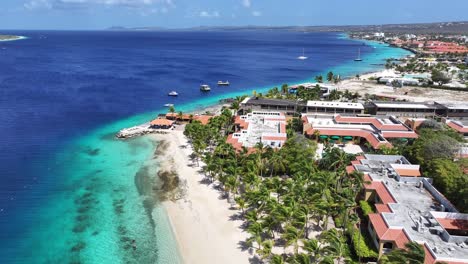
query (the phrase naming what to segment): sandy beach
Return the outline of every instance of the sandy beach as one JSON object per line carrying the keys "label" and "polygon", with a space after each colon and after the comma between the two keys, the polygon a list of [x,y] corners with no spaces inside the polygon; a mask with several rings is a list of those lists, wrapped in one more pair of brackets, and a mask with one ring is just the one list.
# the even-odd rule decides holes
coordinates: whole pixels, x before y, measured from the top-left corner
{"label": "sandy beach", "polygon": [[368,79],[372,77],[391,76],[395,74],[393,70],[384,70],[376,72],[361,75],[359,80],[354,78],[343,80],[338,86],[338,90],[348,90],[353,93],[358,92],[362,97],[366,94],[372,94],[392,97],[401,100],[405,99],[409,101],[419,102],[432,101],[468,101],[468,93],[461,91],[454,91],[420,87],[415,87],[405,86],[396,90],[392,87],[381,84],[377,84],[376,82]]}
{"label": "sandy beach", "polygon": [[192,151],[182,130],[182,126],[166,135],[149,135],[155,140],[167,145],[164,152],[159,156],[161,171],[175,171],[180,178],[182,189],[182,198],[172,202],[170,197],[164,204],[173,228],[184,263],[249,263],[250,254],[246,251],[241,250],[239,243],[247,238],[247,234],[241,230],[242,221],[230,219],[238,214],[238,210],[232,209],[225,199],[220,198],[220,192],[215,189],[213,184],[208,185],[202,182],[204,177],[200,170],[203,165],[193,164],[189,156]]}

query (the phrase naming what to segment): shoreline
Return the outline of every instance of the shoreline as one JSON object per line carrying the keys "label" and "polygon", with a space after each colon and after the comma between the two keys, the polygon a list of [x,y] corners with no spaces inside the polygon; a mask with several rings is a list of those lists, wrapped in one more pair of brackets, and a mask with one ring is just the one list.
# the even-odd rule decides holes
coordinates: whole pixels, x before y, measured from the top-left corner
{"label": "shoreline", "polygon": [[[241,230],[242,221],[235,219],[239,211],[231,209],[229,204],[215,187],[216,183],[207,185],[204,181],[204,176],[201,170],[204,165],[200,162],[199,167],[190,160],[191,147],[183,133],[183,126],[164,135],[149,135],[150,139],[168,145],[158,158],[160,165],[160,171],[175,171],[179,178],[179,189],[161,203],[166,212],[177,243],[181,261],[185,263],[248,263],[251,256],[247,250],[242,250],[239,243],[247,238],[247,234]],[[177,194],[183,194],[180,198]],[[229,255],[229,259],[224,258]]]}

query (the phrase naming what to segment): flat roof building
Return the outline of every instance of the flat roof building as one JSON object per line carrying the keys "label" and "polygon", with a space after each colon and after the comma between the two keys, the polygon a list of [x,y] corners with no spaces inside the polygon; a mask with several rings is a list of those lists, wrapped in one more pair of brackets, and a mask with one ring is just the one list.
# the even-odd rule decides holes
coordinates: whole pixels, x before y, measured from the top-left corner
{"label": "flat roof building", "polygon": [[369,220],[368,229],[380,255],[385,254],[396,248],[403,249],[406,243],[412,241],[423,244],[426,253],[425,264],[432,264],[438,262],[444,262],[449,264],[462,263],[468,263],[468,214],[459,213],[455,207],[440,193],[435,189],[427,178],[420,177],[419,166],[410,164],[404,156],[394,155],[367,155],[357,157],[353,164],[347,167],[347,172],[358,171],[363,172],[365,181],[364,194],[364,199],[374,205],[377,213],[369,214]]}
{"label": "flat roof building", "polygon": [[367,104],[366,107],[367,112],[372,115],[386,115],[406,117],[420,117],[435,116],[438,108],[436,105],[424,102],[394,102],[378,101],[374,101]]}
{"label": "flat roof building", "polygon": [[438,114],[445,117],[468,117],[468,103],[466,102],[455,102],[451,101],[453,102],[434,102],[434,103],[439,109]]}
{"label": "flat roof building", "polygon": [[306,113],[320,113],[343,114],[364,114],[364,106],[360,103],[339,102],[333,101],[307,101],[306,108]]}
{"label": "flat roof building", "polygon": [[328,139],[346,141],[363,140],[368,142],[374,149],[378,149],[382,147],[392,147],[392,144],[387,139],[398,138],[404,140],[413,139],[418,137],[416,133],[394,117],[380,116],[353,116],[331,115],[318,115],[304,114],[302,118],[304,126],[303,127],[304,134],[310,137],[318,137],[318,139]]}
{"label": "flat roof building", "polygon": [[255,111],[244,115],[235,117],[234,123],[236,132],[228,136],[227,142],[233,145],[236,150],[240,150],[244,147],[249,148],[254,148],[258,142],[273,148],[278,148],[282,147],[287,139],[286,128],[286,119],[283,113],[277,112],[267,112]]}
{"label": "flat roof building", "polygon": [[305,106],[301,102],[296,100],[274,99],[254,97],[247,97],[239,104],[244,113],[248,111],[276,111],[276,112],[280,111],[287,114],[293,114],[299,110],[300,110]]}

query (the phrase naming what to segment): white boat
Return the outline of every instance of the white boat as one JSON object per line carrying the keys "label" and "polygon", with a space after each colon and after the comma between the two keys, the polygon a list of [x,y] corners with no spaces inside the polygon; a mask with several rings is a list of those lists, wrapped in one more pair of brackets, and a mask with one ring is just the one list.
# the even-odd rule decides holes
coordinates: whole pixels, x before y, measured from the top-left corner
{"label": "white boat", "polygon": [[305,56],[305,51],[303,48],[303,53],[301,57],[300,55],[297,59],[301,60],[305,60],[309,58]]}
{"label": "white boat", "polygon": [[210,91],[211,89],[209,86],[209,85],[204,84],[200,86],[200,90],[203,91]]}
{"label": "white boat", "polygon": [[168,96],[178,96],[178,93],[176,91],[172,91],[168,93]]}
{"label": "white boat", "polygon": [[354,61],[362,61],[360,54],[360,49],[358,49],[358,56],[355,60],[354,58]]}
{"label": "white boat", "polygon": [[222,81],[218,81],[217,85],[220,86],[229,86],[230,85],[229,81],[224,82]]}
{"label": "white boat", "polygon": [[171,104],[167,103],[169,104],[164,104],[165,107],[171,107],[175,105],[173,104]]}

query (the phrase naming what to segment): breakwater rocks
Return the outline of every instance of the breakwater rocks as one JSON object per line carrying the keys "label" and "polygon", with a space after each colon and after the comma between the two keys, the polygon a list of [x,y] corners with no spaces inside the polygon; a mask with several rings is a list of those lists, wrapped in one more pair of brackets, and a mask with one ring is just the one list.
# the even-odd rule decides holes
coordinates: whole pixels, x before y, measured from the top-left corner
{"label": "breakwater rocks", "polygon": [[156,129],[151,127],[149,122],[144,124],[124,129],[123,129],[119,131],[116,135],[117,138],[122,139],[130,138],[143,135],[150,134],[168,134],[170,130],[171,129]]}

